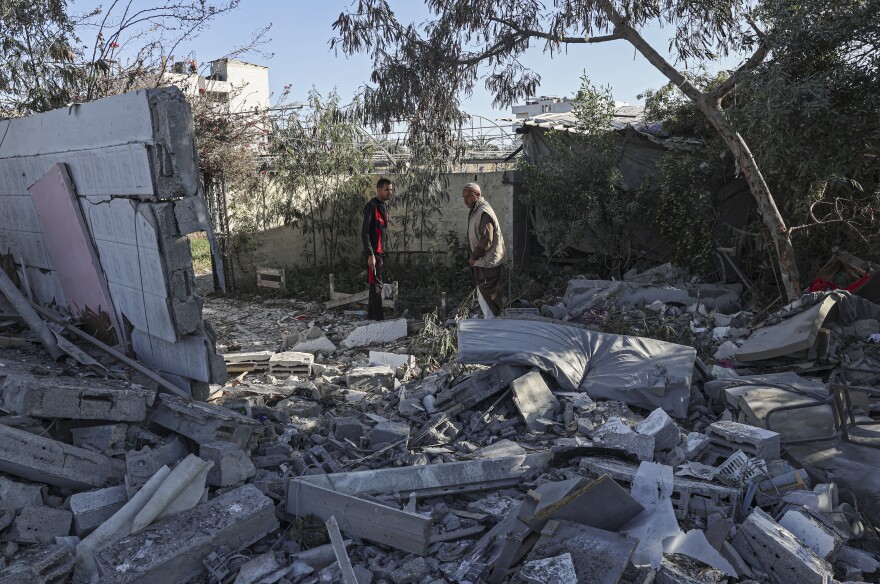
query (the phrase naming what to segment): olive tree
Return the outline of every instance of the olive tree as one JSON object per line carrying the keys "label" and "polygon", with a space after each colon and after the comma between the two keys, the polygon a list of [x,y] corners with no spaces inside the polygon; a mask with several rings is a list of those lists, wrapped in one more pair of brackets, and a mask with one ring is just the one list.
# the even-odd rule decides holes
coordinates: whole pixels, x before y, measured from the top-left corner
{"label": "olive tree", "polygon": [[[790,232],[750,149],[721,106],[744,74],[761,63],[769,53],[766,35],[752,15],[753,3],[747,0],[554,0],[548,3],[515,0],[425,0],[433,18],[419,25],[400,23],[387,0],[358,0],[354,9],[343,13],[333,25],[339,36],[330,42],[347,53],[368,52],[373,59],[372,86],[366,91],[365,106],[371,122],[385,124],[404,119],[414,126],[409,139],[421,144],[433,140],[441,147],[451,144],[456,125],[461,122],[460,97],[469,94],[481,79],[495,98],[494,105],[503,108],[534,93],[541,77],[523,65],[520,58],[533,42],[542,42],[551,56],[581,45],[615,41],[628,43],[696,105],[732,153],[754,197],[764,223],[773,240],[787,298],[796,299],[801,291]],[[701,64],[734,50],[752,53],[723,83],[707,90],[693,83],[683,68],[663,57],[639,32],[647,25],[660,22],[672,32],[671,48],[679,63]]]}

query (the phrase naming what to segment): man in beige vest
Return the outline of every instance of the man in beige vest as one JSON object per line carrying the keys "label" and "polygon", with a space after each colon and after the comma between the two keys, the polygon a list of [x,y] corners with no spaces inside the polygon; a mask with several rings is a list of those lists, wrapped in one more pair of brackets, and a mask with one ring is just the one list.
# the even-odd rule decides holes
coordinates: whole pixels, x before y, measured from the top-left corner
{"label": "man in beige vest", "polygon": [[477,286],[477,297],[485,319],[493,318],[499,314],[501,309],[502,283],[502,267],[505,253],[504,242],[496,214],[490,205],[481,195],[481,189],[477,183],[471,182],[463,187],[462,197],[465,203],[470,209],[467,234],[469,259],[468,263],[472,271],[472,275]]}

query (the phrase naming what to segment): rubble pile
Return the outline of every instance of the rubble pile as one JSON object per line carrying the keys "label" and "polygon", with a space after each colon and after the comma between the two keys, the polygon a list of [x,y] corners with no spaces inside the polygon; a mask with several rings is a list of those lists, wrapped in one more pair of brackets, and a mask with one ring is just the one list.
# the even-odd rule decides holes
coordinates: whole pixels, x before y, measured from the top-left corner
{"label": "rubble pile", "polygon": [[[679,270],[666,266],[617,282],[574,280],[562,303],[535,311],[511,311],[506,319],[458,321],[458,358],[437,368],[409,348],[418,325],[399,319],[372,324],[301,302],[205,300],[230,377],[225,385],[212,385],[206,401],[170,394],[145,375],[125,372],[107,356],[93,357],[110,376],[68,358],[53,362],[14,311],[1,305],[3,332],[23,341],[0,352],[0,584],[43,582],[433,583],[670,583],[878,581],[877,498],[880,464],[876,430],[878,355],[876,344],[880,305],[845,291],[814,293],[760,321],[740,305],[739,288],[692,284]],[[664,328],[664,335],[642,336],[652,327]]]}

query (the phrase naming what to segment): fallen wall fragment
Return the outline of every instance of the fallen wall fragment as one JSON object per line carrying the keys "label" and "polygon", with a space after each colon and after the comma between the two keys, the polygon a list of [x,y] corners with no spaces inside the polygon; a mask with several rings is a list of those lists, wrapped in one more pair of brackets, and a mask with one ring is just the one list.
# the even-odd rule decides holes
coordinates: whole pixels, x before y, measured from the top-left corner
{"label": "fallen wall fragment", "polygon": [[[183,378],[222,383],[226,372],[215,354],[213,334],[201,319],[202,299],[197,295],[187,233],[205,231],[213,238],[199,184],[191,112],[181,92],[175,88],[158,88],[116,96],[24,118],[0,121],[0,130],[6,138],[0,148],[0,253],[11,252],[40,305],[54,304],[75,315],[86,308],[106,311],[123,341],[135,340],[134,354],[149,367]],[[47,193],[76,203],[83,219],[70,218],[74,209],[63,211],[58,204],[48,204]],[[63,253],[74,249],[73,240],[80,252],[74,257]]]}
{"label": "fallen wall fragment", "polygon": [[459,322],[457,362],[461,363],[478,364],[502,363],[537,367],[548,373],[567,391],[584,391],[593,398],[611,399],[650,409],[660,407],[677,418],[687,418],[691,379],[696,352],[694,348],[646,338],[608,334],[554,323],[497,319],[492,321],[470,319]]}

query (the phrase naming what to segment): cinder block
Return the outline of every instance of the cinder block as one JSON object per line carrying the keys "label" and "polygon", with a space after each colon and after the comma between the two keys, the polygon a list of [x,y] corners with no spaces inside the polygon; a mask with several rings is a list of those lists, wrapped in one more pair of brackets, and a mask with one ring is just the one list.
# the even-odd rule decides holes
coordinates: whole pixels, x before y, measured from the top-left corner
{"label": "cinder block", "polygon": [[64,537],[70,534],[72,515],[69,511],[43,506],[30,506],[22,509],[14,521],[8,532],[3,537],[4,541],[14,541],[20,543],[30,543],[49,544],[54,543],[56,537]]}
{"label": "cinder block", "polygon": [[212,442],[200,445],[199,456],[206,461],[213,461],[214,465],[207,475],[207,483],[212,486],[225,487],[237,484],[256,475],[256,467],[246,453],[236,445],[230,442]]}
{"label": "cinder block", "polygon": [[615,417],[610,419],[592,434],[601,439],[604,446],[622,449],[634,455],[641,461],[652,461],[655,448],[654,437],[635,432],[620,418]]}
{"label": "cinder block", "polygon": [[0,424],[0,471],[50,485],[83,489],[118,484],[122,481],[125,469],[123,462],[100,454]]}
{"label": "cinder block", "polygon": [[38,506],[43,505],[42,488],[37,485],[33,485],[18,483],[0,475],[0,510],[4,509],[10,511],[13,515],[21,509],[27,506]]}
{"label": "cinder block", "polygon": [[63,544],[56,544],[47,546],[34,547],[18,552],[11,564],[0,572],[0,584],[53,584],[66,581],[68,576],[74,568],[75,562],[73,554],[68,546]]}
{"label": "cinder block", "polygon": [[780,453],[781,438],[779,433],[749,425],[731,421],[719,421],[710,425],[706,431],[706,435],[710,438],[711,442],[728,448],[732,450],[740,450],[768,461],[779,459]]}
{"label": "cinder block", "polygon": [[400,422],[383,422],[376,425],[370,433],[370,449],[376,449],[388,444],[408,439],[410,428],[408,424]]}
{"label": "cinder block", "polygon": [[126,443],[128,424],[114,424],[80,428],[75,428],[71,430],[73,446],[83,448],[111,456],[122,454],[126,451]]}
{"label": "cinder block", "polygon": [[70,499],[70,508],[73,515],[74,529],[77,536],[83,537],[99,526],[125,505],[128,500],[127,491],[125,485],[120,485],[99,490],[73,494]]}
{"label": "cinder block", "polygon": [[172,465],[186,456],[190,453],[180,438],[176,436],[153,448],[146,446],[139,451],[131,450],[126,452],[125,459],[127,473],[125,479],[128,495],[132,496],[164,465]]}
{"label": "cinder block", "polygon": [[334,437],[338,440],[348,440],[356,445],[360,445],[360,440],[364,432],[363,424],[356,418],[347,417],[345,418],[336,418],[334,422],[334,429],[333,427]]}
{"label": "cinder block", "polygon": [[246,451],[252,450],[264,428],[259,421],[249,418],[223,407],[195,401],[188,403],[180,398],[160,393],[158,406],[152,418],[153,422],[167,429],[187,437],[201,445],[209,442],[226,441],[231,442]]}
{"label": "cinder block", "polygon": [[159,582],[183,582],[203,574],[205,570],[202,560],[222,545],[232,554],[250,545],[279,527],[273,502],[252,485],[245,485],[222,495],[208,502],[161,520],[115,543],[96,554],[96,560],[102,583],[145,584]]}
{"label": "cinder block", "polygon": [[732,541],[733,546],[746,562],[767,574],[772,584],[825,584],[833,579],[833,571],[830,564],[801,543],[793,534],[777,523],[759,508],[755,508],[739,528]]}
{"label": "cinder block", "polygon": [[668,450],[673,448],[679,443],[680,437],[680,432],[679,428],[673,419],[661,408],[657,408],[644,420],[637,425],[635,429],[640,434],[653,437],[655,444],[655,450],[660,451]]}
{"label": "cinder block", "polygon": [[180,233],[184,235],[202,231],[208,231],[211,225],[210,216],[204,198],[199,195],[194,195],[174,202],[174,211],[177,222],[177,227]]}
{"label": "cinder block", "polygon": [[389,343],[407,336],[407,326],[406,319],[402,318],[397,320],[377,322],[359,327],[352,331],[349,335],[342,343],[346,348],[351,348],[370,345]]}
{"label": "cinder block", "polygon": [[385,364],[379,366],[357,367],[350,370],[346,376],[346,383],[349,388],[364,389],[376,389],[380,388],[391,389],[394,387],[394,381],[395,377],[393,369]]}
{"label": "cinder block", "polygon": [[198,333],[202,321],[201,316],[203,302],[202,298],[195,296],[191,296],[182,301],[172,300],[171,304],[177,333],[181,335],[186,335]]}
{"label": "cinder block", "polygon": [[85,420],[92,419],[141,422],[145,419],[148,406],[152,405],[156,394],[155,390],[101,386],[99,382],[81,385],[58,378],[43,380],[29,375],[6,377],[0,389],[0,408],[9,412],[41,418],[61,418]]}
{"label": "cinder block", "polygon": [[416,360],[414,356],[406,354],[402,354],[383,352],[369,351],[369,362],[373,365],[386,365],[395,370],[399,367],[403,366],[411,368],[416,365]]}
{"label": "cinder block", "polygon": [[778,524],[787,529],[805,545],[822,558],[828,560],[839,551],[844,542],[842,537],[832,528],[824,524],[810,513],[806,508],[796,508],[786,512],[780,520]]}

